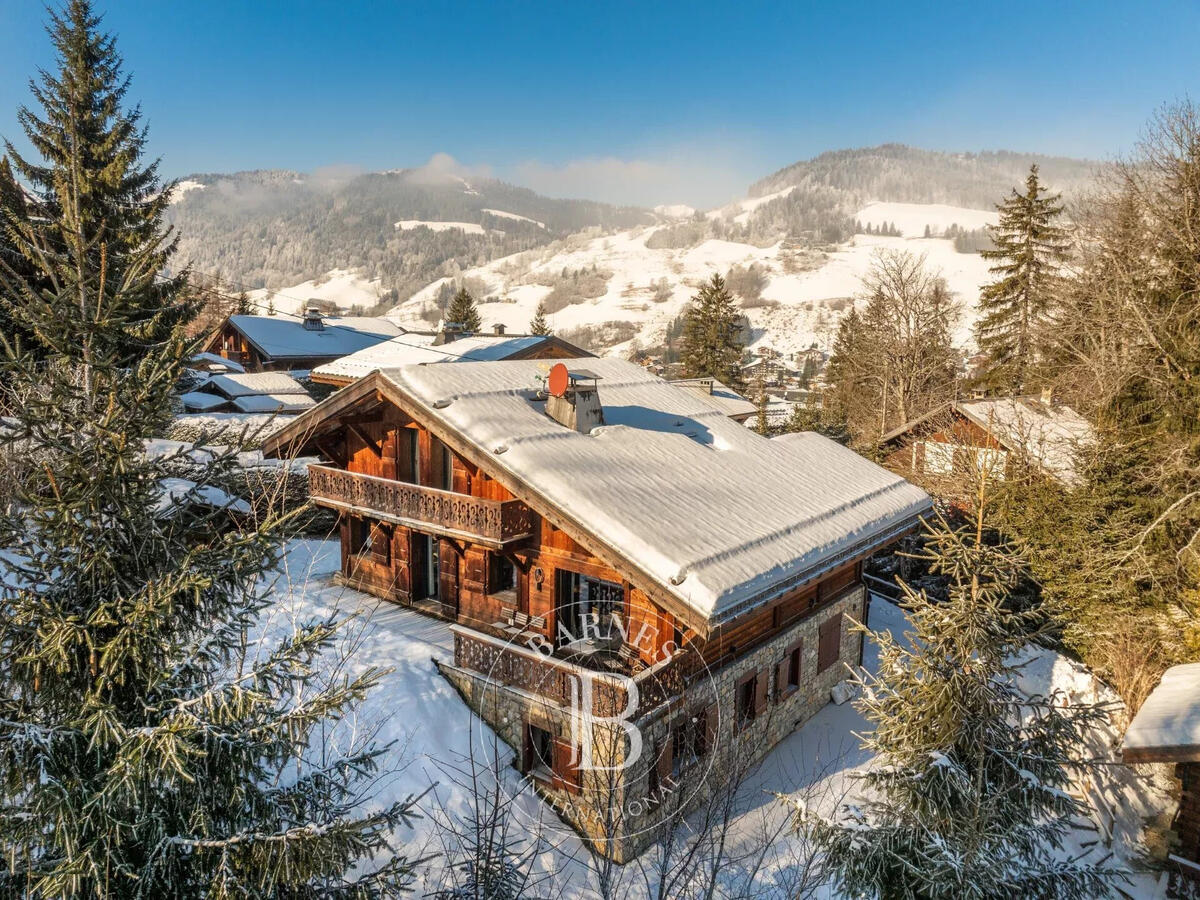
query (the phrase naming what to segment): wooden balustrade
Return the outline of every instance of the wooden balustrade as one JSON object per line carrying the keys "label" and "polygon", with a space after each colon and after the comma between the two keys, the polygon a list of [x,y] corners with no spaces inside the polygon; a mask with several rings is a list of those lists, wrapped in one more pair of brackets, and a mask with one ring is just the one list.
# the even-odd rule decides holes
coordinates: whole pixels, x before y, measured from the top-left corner
{"label": "wooden balustrade", "polygon": [[529,536],[533,530],[532,512],[519,500],[496,501],[325,466],[313,465],[309,467],[309,495],[317,503],[416,528],[423,531],[461,538],[491,546],[501,546]]}

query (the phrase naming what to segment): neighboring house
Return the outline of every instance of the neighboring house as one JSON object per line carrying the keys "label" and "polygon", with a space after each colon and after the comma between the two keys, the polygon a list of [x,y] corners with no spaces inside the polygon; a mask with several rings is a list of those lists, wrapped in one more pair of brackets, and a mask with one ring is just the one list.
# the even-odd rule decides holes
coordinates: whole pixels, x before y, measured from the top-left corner
{"label": "neighboring house", "polygon": [[[1165,672],[1159,684],[1146,699],[1127,729],[1122,744],[1123,761],[1128,764],[1173,763],[1180,786],[1180,802],[1172,826],[1176,839],[1168,857],[1173,866],[1171,896],[1196,896],[1200,891],[1200,662],[1171,667]],[[1179,884],[1180,880],[1190,883],[1190,893],[1185,885]]]}
{"label": "neighboring house", "polygon": [[1091,424],[1067,405],[1055,404],[1046,396],[949,402],[881,437],[880,446],[885,450],[887,467],[902,474],[936,479],[982,467],[1004,476],[1012,475],[1014,462],[1030,466],[1070,487],[1079,480],[1075,464],[1076,451],[1096,439]]}
{"label": "neighboring house", "polygon": [[794,366],[773,350],[765,349],[758,355],[752,356],[741,368],[742,380],[749,385],[754,385],[761,379],[765,385],[774,386],[782,385],[799,377],[800,373]]}
{"label": "neighboring house", "polygon": [[[862,636],[851,625],[867,616],[861,561],[912,529],[932,505],[924,491],[828,439],[811,433],[762,438],[731,419],[701,389],[664,381],[629,361],[599,358],[574,371],[530,360],[415,366],[374,372],[343,389],[269,438],[263,452],[281,456],[318,452],[330,463],[309,467],[312,500],[339,513],[344,583],[451,620],[456,654],[438,667],[511,748],[538,791],[600,851],[625,861],[652,840],[670,794],[703,781],[716,755],[731,747],[755,761],[828,702],[831,690],[862,657]],[[600,748],[600,759],[612,772],[587,768],[588,751]],[[636,728],[642,750],[636,750],[625,724]],[[677,805],[694,806],[690,792]]]}
{"label": "neighboring house", "polygon": [[345,386],[377,370],[419,364],[450,362],[534,359],[563,359],[593,356],[589,352],[552,335],[507,335],[498,326],[495,333],[456,335],[452,330],[426,333],[411,332],[371,346],[313,369],[311,376],[313,381],[338,386]]}
{"label": "neighboring house", "polygon": [[756,414],[757,408],[754,403],[713,377],[700,377],[697,378],[674,379],[669,382],[693,392],[700,396],[728,417],[737,422],[745,422]]}
{"label": "neighboring house", "polygon": [[299,413],[315,407],[316,403],[299,382],[285,372],[211,374],[200,384],[180,397],[186,412]]}
{"label": "neighboring house", "polygon": [[303,316],[285,315],[230,315],[205,346],[205,352],[236,362],[249,372],[288,370],[308,370],[406,333],[404,328],[384,317],[339,317],[325,316],[311,307]]}

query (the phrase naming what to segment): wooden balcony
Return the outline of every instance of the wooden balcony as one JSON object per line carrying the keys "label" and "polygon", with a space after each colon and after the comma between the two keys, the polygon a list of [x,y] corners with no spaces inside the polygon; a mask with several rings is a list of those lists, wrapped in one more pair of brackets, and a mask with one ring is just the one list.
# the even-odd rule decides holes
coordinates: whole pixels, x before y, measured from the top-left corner
{"label": "wooden balcony", "polygon": [[533,529],[533,516],[528,507],[519,500],[495,501],[320,465],[310,465],[309,470],[310,497],[318,504],[405,526],[427,533],[457,538],[497,549],[531,536]]}

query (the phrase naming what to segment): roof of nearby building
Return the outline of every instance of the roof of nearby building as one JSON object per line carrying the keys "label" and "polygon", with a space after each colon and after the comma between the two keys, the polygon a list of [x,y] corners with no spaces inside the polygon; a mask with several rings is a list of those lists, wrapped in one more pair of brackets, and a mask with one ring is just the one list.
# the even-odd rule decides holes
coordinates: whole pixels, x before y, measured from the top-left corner
{"label": "roof of nearby building", "polygon": [[213,371],[224,371],[240,373],[245,371],[245,367],[235,361],[210,352],[198,352],[189,357],[188,362],[198,369],[208,368]]}
{"label": "roof of nearby building", "polygon": [[1200,761],[1200,662],[1173,666],[1165,672],[1159,684],[1144,702],[1126,731],[1122,747],[1123,756],[1127,762],[1183,761]]}
{"label": "roof of nearby building", "polygon": [[291,394],[308,395],[303,386],[287,372],[262,372],[260,373],[220,374],[211,376],[205,386],[212,387],[229,399],[253,395],[275,394],[280,395]]}
{"label": "roof of nearby building", "polygon": [[405,329],[389,319],[381,317],[323,317],[321,330],[311,330],[304,328],[303,318],[284,315],[232,315],[228,320],[262,355],[270,359],[336,357],[348,355],[369,346],[405,333]]}
{"label": "roof of nearby building", "polygon": [[317,403],[312,397],[306,394],[282,393],[265,393],[241,396],[234,399],[231,403],[237,411],[248,413],[281,412],[296,413],[305,411],[314,407]]}
{"label": "roof of nearby building", "polygon": [[757,409],[754,403],[715,378],[672,379],[671,383],[692,391],[719,410],[725,415],[736,420],[743,420],[755,414]]}
{"label": "roof of nearby building", "polygon": [[217,394],[201,391],[190,391],[181,395],[180,399],[185,409],[189,411],[202,412],[216,409],[228,403],[228,399]]}
{"label": "roof of nearby building", "polygon": [[407,365],[448,362],[501,360],[528,353],[542,346],[553,344],[572,350],[578,350],[580,356],[591,355],[552,336],[476,334],[464,336],[434,347],[437,334],[421,333],[407,333],[398,337],[376,344],[315,368],[312,375],[319,380],[327,378],[342,381],[353,381],[382,368],[395,368]]}
{"label": "roof of nearby building", "polygon": [[932,503],[922,490],[844,447],[813,432],[767,440],[736,423],[695,392],[663,380],[624,360],[602,358],[587,360],[598,377],[605,424],[584,435],[564,427],[548,416],[538,397],[544,365],[535,360],[408,367],[381,371],[336,395],[268,440],[265,450],[277,450],[311,432],[326,410],[334,416],[358,395],[382,391],[423,419],[446,440],[486,460],[491,474],[545,515],[556,516],[612,551],[613,560],[644,576],[655,591],[707,628],[756,607],[912,527]]}
{"label": "roof of nearby building", "polygon": [[1072,408],[1064,404],[1048,403],[1036,397],[999,398],[964,401],[952,401],[900,426],[882,437],[879,443],[887,444],[910,432],[918,426],[950,411],[958,413],[989,433],[1007,449],[1020,452],[1050,475],[1068,485],[1074,484],[1078,479],[1075,461],[1076,450],[1095,440],[1095,432],[1091,424]]}

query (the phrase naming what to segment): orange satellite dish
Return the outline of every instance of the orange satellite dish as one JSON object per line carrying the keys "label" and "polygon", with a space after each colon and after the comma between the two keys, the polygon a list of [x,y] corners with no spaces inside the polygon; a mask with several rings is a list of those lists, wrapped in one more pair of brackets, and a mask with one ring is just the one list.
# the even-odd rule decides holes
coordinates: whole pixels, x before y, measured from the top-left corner
{"label": "orange satellite dish", "polygon": [[547,382],[547,386],[550,394],[561,398],[565,393],[568,387],[569,379],[568,370],[564,363],[557,363],[550,370]]}

